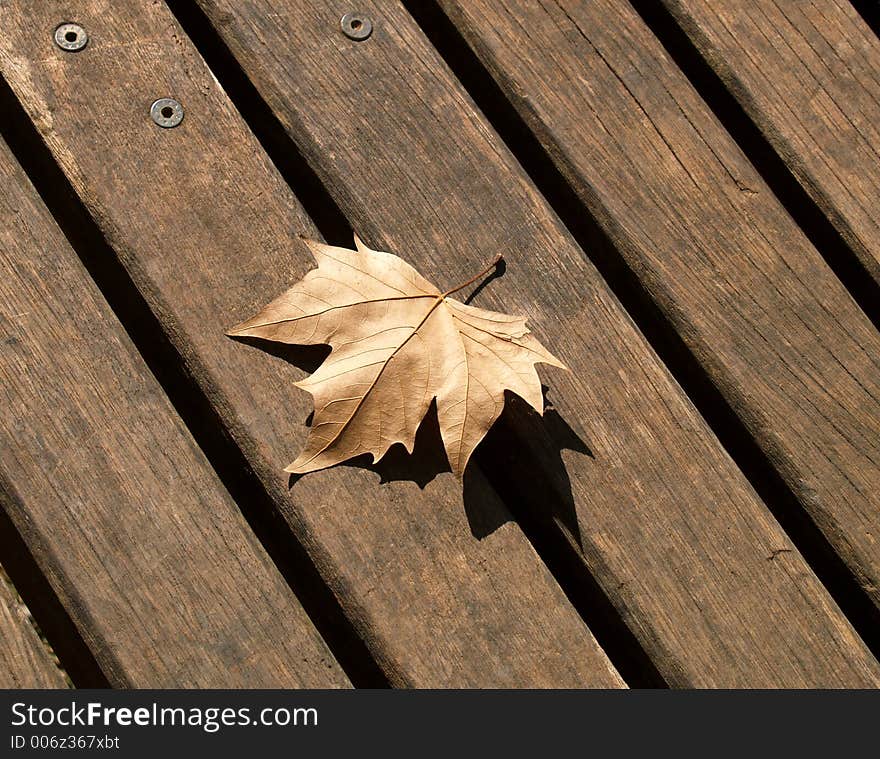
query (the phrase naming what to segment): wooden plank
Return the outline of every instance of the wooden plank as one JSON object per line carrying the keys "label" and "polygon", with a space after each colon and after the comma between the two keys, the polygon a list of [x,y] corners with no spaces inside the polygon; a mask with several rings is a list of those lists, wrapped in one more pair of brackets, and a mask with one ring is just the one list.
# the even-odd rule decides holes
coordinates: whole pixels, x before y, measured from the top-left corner
{"label": "wooden plank", "polygon": [[485,60],[582,198],[775,466],[876,605],[880,605],[880,407],[880,336],[688,83],[628,4],[611,0],[529,6],[498,19],[491,2],[443,3]]}
{"label": "wooden plank", "polygon": [[5,190],[0,201],[0,308],[5,343],[0,358],[0,478],[7,512],[112,685],[136,687],[330,687],[347,685],[347,680],[292,593],[251,532],[243,517],[196,445],[4,143],[0,142],[0,179]]}
{"label": "wooden plank", "polygon": [[493,474],[540,514],[569,501],[578,523],[566,533],[574,546],[579,530],[584,560],[671,685],[798,685],[876,683],[878,668],[819,583],[654,355],[561,224],[471,102],[408,14],[397,3],[365,3],[360,10],[373,18],[373,34],[363,43],[342,36],[337,11],[315,1],[261,2],[257,0],[213,0],[200,5],[359,232],[373,245],[401,254],[437,283],[462,281],[486,259],[503,250],[508,264],[506,276],[479,293],[479,305],[527,315],[536,335],[572,369],[568,372],[545,370],[555,408],[592,454],[565,452],[558,467],[551,461],[561,442],[522,412],[513,413],[498,455],[519,460]]}
{"label": "wooden plank", "polygon": [[829,220],[875,281],[880,282],[880,222],[875,201],[880,193],[880,41],[848,0],[824,0],[820,2],[776,2],[772,0],[725,0],[721,4],[689,0],[664,0],[665,6]]}
{"label": "wooden plank", "polygon": [[29,618],[29,612],[15,592],[4,573],[0,569],[0,688],[46,688],[59,689],[68,687],[63,673],[50,653],[48,646],[41,641]]}
{"label": "wooden plank", "polygon": [[[303,374],[283,360],[225,338],[224,330],[249,315],[314,265],[297,234],[317,237],[314,227],[165,6],[96,1],[81,3],[76,17],[92,34],[87,48],[72,56],[52,46],[48,30],[67,12],[65,3],[4,4],[0,17],[8,28],[0,55],[4,73],[56,157],[158,316],[227,428],[393,684],[425,686],[620,686],[622,681],[518,527],[509,522],[482,540],[474,538],[461,502],[461,485],[449,474],[438,477],[423,490],[412,480],[380,484],[374,472],[347,466],[308,476],[291,485],[283,471],[304,439],[311,399],[292,385]],[[147,116],[152,98],[171,94],[183,103],[186,117],[176,129],[158,129]],[[504,523],[510,517],[489,488],[476,476],[469,485],[469,510]]]}

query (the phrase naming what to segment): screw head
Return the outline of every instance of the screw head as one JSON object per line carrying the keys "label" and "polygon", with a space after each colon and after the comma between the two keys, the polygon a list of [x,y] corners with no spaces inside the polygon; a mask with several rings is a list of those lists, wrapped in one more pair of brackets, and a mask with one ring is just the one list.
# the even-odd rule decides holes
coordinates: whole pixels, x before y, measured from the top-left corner
{"label": "screw head", "polygon": [[184,111],[182,105],[177,101],[171,98],[160,98],[153,102],[150,109],[150,115],[153,121],[159,126],[165,128],[171,128],[176,126],[181,123],[184,115]]}
{"label": "screw head", "polygon": [[352,40],[361,41],[366,39],[371,35],[373,27],[369,17],[360,13],[347,13],[341,18],[340,25],[344,34]]}
{"label": "screw head", "polygon": [[84,28],[75,23],[69,22],[65,22],[56,27],[54,34],[54,41],[60,48],[66,51],[73,52],[83,49],[88,44],[88,36]]}

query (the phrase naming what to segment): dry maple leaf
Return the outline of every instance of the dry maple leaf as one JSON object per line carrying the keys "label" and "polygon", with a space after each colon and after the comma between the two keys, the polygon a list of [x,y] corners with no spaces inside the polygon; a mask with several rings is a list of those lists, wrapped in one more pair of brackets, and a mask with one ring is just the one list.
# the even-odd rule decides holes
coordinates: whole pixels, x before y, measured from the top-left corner
{"label": "dry maple leaf", "polygon": [[369,249],[355,236],[356,251],[306,240],[319,266],[252,318],[226,333],[301,345],[330,344],[332,353],[310,377],[296,384],[314,395],[315,412],[306,447],[286,471],[299,474],[323,469],[368,452],[376,462],[397,442],[411,452],[418,426],[435,397],[442,440],[452,469],[460,478],[471,454],[503,410],[505,389],[514,392],[543,414],[543,395],[534,364],[540,362],[566,368],[527,331],[525,319],[472,307],[448,297],[487,274],[501,258],[471,280],[444,293],[421,276],[412,266],[393,254]]}

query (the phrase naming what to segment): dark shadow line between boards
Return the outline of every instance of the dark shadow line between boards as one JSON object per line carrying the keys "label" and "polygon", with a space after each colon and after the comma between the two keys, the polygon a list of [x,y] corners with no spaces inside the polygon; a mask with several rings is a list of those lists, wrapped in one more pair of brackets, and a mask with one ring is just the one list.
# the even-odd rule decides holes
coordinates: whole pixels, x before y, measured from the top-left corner
{"label": "dark shadow line between boards", "polygon": [[[123,265],[48,149],[6,80],[0,76],[0,133],[25,171],[49,211],[179,415],[271,559],[288,584],[347,676],[356,687],[390,688],[389,681],[306,552],[274,504],[271,497],[198,384]],[[70,628],[45,616],[36,620],[43,630]],[[69,649],[60,639],[50,641],[60,657]],[[79,662],[61,660],[70,673],[78,670]],[[52,613],[58,615],[58,608],[52,604]]]}
{"label": "dark shadow line between boards", "polygon": [[16,527],[10,513],[18,508],[12,502],[21,503],[17,493],[0,473],[0,560],[13,585],[58,659],[60,667],[67,675],[75,688],[111,688],[111,682],[49,581],[43,573],[30,548]]}
{"label": "dark shadow line between boards", "polygon": [[[522,494],[511,490],[501,469],[494,464],[492,450],[500,448],[484,441],[475,453],[471,466],[477,465],[508,508],[524,533],[624,680],[630,687],[665,688],[667,684],[615,607],[559,529],[546,520],[535,518],[533,510],[523,507]],[[217,78],[269,157],[313,220],[327,242],[348,247],[351,243],[351,229],[347,219],[277,118],[195,0],[164,0]],[[476,537],[480,519],[468,510],[468,519]],[[506,410],[500,422],[505,423]]]}
{"label": "dark shadow line between boards", "polygon": [[880,658],[880,612],[844,561],[840,557],[683,340],[589,210],[530,128],[462,35],[435,0],[402,0],[404,5],[577,242],[662,361],[685,392],[721,443],[876,658]]}

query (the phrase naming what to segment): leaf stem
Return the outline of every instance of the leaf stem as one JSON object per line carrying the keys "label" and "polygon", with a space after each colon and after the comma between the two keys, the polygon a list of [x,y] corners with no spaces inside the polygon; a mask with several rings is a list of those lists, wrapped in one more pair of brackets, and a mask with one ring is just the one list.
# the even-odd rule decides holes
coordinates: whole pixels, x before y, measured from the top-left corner
{"label": "leaf stem", "polygon": [[467,287],[482,278],[495,268],[503,261],[503,254],[498,254],[489,265],[479,273],[467,281],[448,291],[441,296],[444,298]]}

